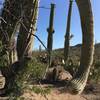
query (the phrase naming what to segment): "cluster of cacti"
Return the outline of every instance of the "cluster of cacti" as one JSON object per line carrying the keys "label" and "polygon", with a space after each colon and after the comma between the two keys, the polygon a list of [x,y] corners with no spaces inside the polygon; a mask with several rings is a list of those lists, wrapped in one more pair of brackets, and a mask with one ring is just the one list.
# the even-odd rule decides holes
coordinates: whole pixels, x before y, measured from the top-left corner
{"label": "cluster of cacti", "polygon": [[[4,7],[1,16],[5,21],[1,21],[0,32],[0,39],[2,42],[5,48],[4,47],[4,51],[6,51],[8,58],[9,65],[13,63],[15,61],[13,58],[15,54],[15,52],[17,52],[18,60],[20,61],[22,60],[23,62],[24,57],[30,58],[32,55],[32,49],[33,39],[34,41],[32,34],[34,34],[36,30],[37,17],[38,13],[39,0],[5,0]],[[94,44],[93,37],[94,39],[93,26],[93,17],[91,4],[90,0],[76,0],[76,1],[80,15],[82,31],[82,48],[81,55],[80,66],[76,74],[70,82],[69,87],[69,91],[70,89],[72,93],[81,93],[83,90],[85,86],[89,75],[90,69],[91,65],[92,66],[94,50]],[[47,29],[48,33],[47,49],[49,54],[49,66],[51,62],[51,54],[53,42],[53,35],[54,31],[53,27],[54,15],[54,11],[55,5],[53,4],[51,4],[51,10],[50,17],[49,28]],[[65,62],[65,64],[68,58],[69,49],[70,31],[71,14],[72,8],[72,0],[70,0],[70,3],[68,17],[65,39],[64,58]],[[17,45],[15,40],[16,39],[14,39],[17,32],[18,30]],[[16,48],[14,47],[17,47],[17,50],[15,50]],[[25,62],[24,60],[23,64]],[[56,71],[53,72],[56,73]]]}

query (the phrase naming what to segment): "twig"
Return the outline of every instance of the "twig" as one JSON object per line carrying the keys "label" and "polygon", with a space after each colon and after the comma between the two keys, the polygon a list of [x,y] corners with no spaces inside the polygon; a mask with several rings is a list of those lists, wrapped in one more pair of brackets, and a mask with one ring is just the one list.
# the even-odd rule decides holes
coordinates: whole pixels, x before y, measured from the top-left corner
{"label": "twig", "polygon": [[84,99],[89,100],[89,99],[82,95],[81,95]]}
{"label": "twig", "polygon": [[[45,96],[47,95],[43,93],[42,95],[44,96],[46,100],[48,100],[47,96]],[[41,82],[39,82],[39,84],[42,91],[43,89],[41,85]]]}
{"label": "twig", "polygon": [[44,48],[48,51],[47,48],[41,40],[37,35],[33,34],[30,32],[29,32],[27,28],[22,21],[23,20],[20,20],[14,15],[8,10],[7,9],[3,9],[6,11],[16,18],[16,19],[20,21],[18,22],[21,23],[23,27],[24,27],[26,31],[38,39],[38,41],[42,44]]}
{"label": "twig", "polygon": [[49,10],[50,8],[45,7],[43,6],[41,6],[37,8],[40,8]]}
{"label": "twig", "polygon": [[0,20],[4,22],[6,24],[8,23],[3,19],[5,18],[0,17]]}

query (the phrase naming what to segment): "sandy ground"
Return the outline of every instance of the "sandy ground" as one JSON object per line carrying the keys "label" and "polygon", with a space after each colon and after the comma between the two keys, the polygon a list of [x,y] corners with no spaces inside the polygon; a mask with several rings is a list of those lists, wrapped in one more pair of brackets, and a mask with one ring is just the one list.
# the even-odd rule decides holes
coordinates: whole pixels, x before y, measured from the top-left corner
{"label": "sandy ground", "polygon": [[64,90],[64,87],[55,87],[57,88],[53,88],[49,94],[44,96],[40,94],[37,94],[31,91],[27,91],[21,96],[24,97],[24,100],[100,100],[100,91],[95,91],[93,92],[89,91],[86,93],[84,93],[80,95],[72,95],[68,93],[68,92]]}
{"label": "sandy ground", "polygon": [[27,92],[23,94],[24,100],[100,100],[100,96],[98,95],[90,94],[86,95],[82,94],[84,95],[72,95],[68,93],[61,93],[53,92],[47,95],[46,96],[46,97],[39,94],[38,95],[34,93],[30,93],[28,92],[27,94]]}
{"label": "sandy ground", "polygon": [[23,93],[20,97],[24,99],[10,99],[6,97],[0,97],[0,100],[100,100],[100,84],[95,84],[91,83],[93,84],[88,83],[84,91],[81,95],[73,95],[69,93],[67,88],[64,87],[64,85],[65,83],[65,87],[66,86],[65,82],[64,84],[62,83],[57,82],[57,84],[47,84],[34,85],[32,84],[28,86],[31,88],[34,86],[43,88],[41,89],[46,89],[49,85],[50,89],[50,93],[43,95],[34,93],[31,89],[28,88],[27,90],[26,87]]}
{"label": "sandy ground", "polygon": [[[86,90],[82,93],[84,94],[78,95],[73,95],[69,93],[68,92],[64,87],[55,87],[55,86],[51,88],[51,92],[49,94],[45,95],[37,94],[30,90],[25,90],[24,92],[20,97],[24,99],[10,99],[6,97],[0,97],[0,100],[100,100],[100,84],[98,85],[97,85],[95,89],[93,90],[95,91],[88,90],[87,92]],[[46,85],[42,85],[42,88],[46,88],[48,85],[47,83]],[[38,84],[37,86],[39,86]]]}

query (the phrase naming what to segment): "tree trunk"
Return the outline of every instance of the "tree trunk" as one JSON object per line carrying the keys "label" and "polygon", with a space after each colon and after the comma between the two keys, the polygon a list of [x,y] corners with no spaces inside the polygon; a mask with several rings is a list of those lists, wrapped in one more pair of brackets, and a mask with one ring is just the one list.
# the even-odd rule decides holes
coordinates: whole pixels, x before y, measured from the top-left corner
{"label": "tree trunk", "polygon": [[26,56],[30,57],[32,54],[33,43],[34,37],[31,35],[34,34],[36,30],[36,26],[37,20],[38,10],[39,0],[26,0],[23,2],[23,6],[22,6],[24,15],[23,18],[23,23],[25,26],[24,28],[22,24],[19,31],[19,33],[17,41],[17,49],[18,59],[20,60],[25,56]]}
{"label": "tree trunk", "polygon": [[20,0],[14,1],[16,0],[5,0],[4,6],[1,16],[5,21],[6,22],[2,21],[1,20],[0,33],[0,39],[2,42],[4,46],[3,52],[7,52],[8,56],[7,54],[8,58],[7,56],[9,64],[11,64],[16,61],[12,58],[12,52],[14,53],[17,51],[13,50],[15,45],[15,41],[14,40],[17,30],[16,27],[17,29],[18,23],[17,25],[18,19],[16,19],[20,17],[20,4],[19,6]]}
{"label": "tree trunk", "polygon": [[76,0],[77,5],[79,10],[81,22],[82,32],[82,38],[83,36],[82,40],[83,44],[82,42],[81,55],[81,57],[80,66],[77,73],[76,74],[70,82],[69,87],[70,92],[75,94],[79,94],[82,93],[83,90],[85,86],[89,75],[90,69],[90,68],[92,65],[93,60],[94,48],[94,37],[93,22],[93,17],[91,4],[90,0]]}

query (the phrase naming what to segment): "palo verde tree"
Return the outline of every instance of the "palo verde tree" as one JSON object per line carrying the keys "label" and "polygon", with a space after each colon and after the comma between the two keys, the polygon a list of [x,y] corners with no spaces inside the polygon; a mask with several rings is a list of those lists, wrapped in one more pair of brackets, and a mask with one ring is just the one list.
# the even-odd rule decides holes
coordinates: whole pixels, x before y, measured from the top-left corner
{"label": "palo verde tree", "polygon": [[90,0],[76,0],[77,5],[79,10],[81,22],[82,32],[82,42],[81,55],[80,66],[77,73],[76,74],[70,82],[69,87],[70,92],[73,93],[78,94],[82,93],[83,90],[85,86],[89,75],[90,69],[92,65],[93,61],[94,47],[94,37],[93,22],[93,16],[91,4]]}
{"label": "palo verde tree", "polygon": [[[8,60],[8,64],[12,65],[11,64],[16,60],[14,59],[15,53],[15,38],[14,40],[17,31],[20,14],[20,10],[18,9],[20,9],[20,5],[19,4],[20,0],[5,0],[4,7],[1,14],[0,33],[0,40],[2,41],[3,49],[3,53],[1,54],[5,54],[6,53]],[[17,15],[17,19],[16,17]]]}
{"label": "palo verde tree", "polygon": [[[10,67],[15,61],[16,60],[17,60],[15,56],[16,56],[15,45],[16,44],[15,41],[15,36],[17,31],[18,25],[19,27],[20,11],[20,4],[19,6],[20,0],[5,0],[4,5],[0,18],[0,41],[2,44],[2,49],[0,53],[0,62],[2,62],[2,64],[0,63],[1,64],[0,68],[0,72],[2,70],[1,74],[0,75],[0,94],[2,94],[2,90],[5,86],[6,82],[7,84],[7,80],[6,78],[5,80],[6,75],[7,77],[8,75],[9,74],[5,75],[4,74],[4,71],[5,73],[9,71],[8,70],[10,70],[11,67]],[[8,69],[7,70],[6,72],[4,69]],[[3,78],[3,74],[5,76]],[[2,69],[3,68],[3,71]]]}
{"label": "palo verde tree", "polygon": [[[33,38],[32,33],[33,35],[36,29],[36,26],[38,10],[39,0],[5,0],[4,6],[0,19],[2,20],[0,24],[0,40],[2,41],[3,47],[3,52],[6,53],[7,53],[7,62],[9,62],[6,68],[5,67],[6,71],[2,70],[3,74],[6,78],[6,83],[5,87],[9,86],[10,81],[13,78],[11,77],[15,78],[15,72],[17,73],[19,71],[18,68],[20,67],[20,63],[18,62],[14,63],[14,60],[12,63],[12,58],[14,55],[12,56],[12,53],[15,46],[16,48],[16,41],[17,43],[17,50],[14,51],[18,53],[18,61],[20,61],[25,55],[28,56],[32,53],[32,48]],[[18,31],[19,31],[17,39],[17,41],[14,40],[15,36]],[[1,67],[0,69],[1,71]],[[11,67],[8,67],[9,66]],[[16,69],[17,68],[17,71]]]}
{"label": "palo verde tree", "polygon": [[34,34],[36,30],[36,26],[38,11],[39,0],[22,0],[24,1],[20,0],[5,0],[4,7],[0,18],[1,22],[0,29],[0,39],[2,42],[4,46],[4,48],[3,52],[7,53],[7,55],[8,61],[11,66],[12,62],[13,64],[15,60],[14,58],[17,58],[17,57],[14,57],[16,53],[15,46],[16,48],[16,43],[15,38],[17,31],[19,31],[17,41],[17,49],[18,59],[19,61],[24,55],[29,56],[30,56],[32,52],[33,37],[32,34]]}

